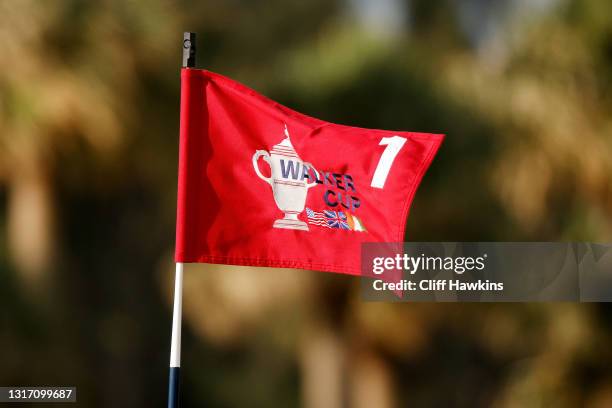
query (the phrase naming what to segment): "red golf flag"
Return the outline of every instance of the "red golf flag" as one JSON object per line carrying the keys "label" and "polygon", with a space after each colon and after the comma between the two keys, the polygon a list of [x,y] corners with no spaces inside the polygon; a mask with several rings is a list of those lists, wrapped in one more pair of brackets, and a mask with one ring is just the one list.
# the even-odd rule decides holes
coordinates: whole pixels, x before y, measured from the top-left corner
{"label": "red golf flag", "polygon": [[403,242],[406,218],[417,187],[442,142],[443,135],[366,129],[334,124],[306,116],[281,105],[226,77],[205,70],[183,69],[182,74],[176,261],[299,268],[360,275],[361,242]]}

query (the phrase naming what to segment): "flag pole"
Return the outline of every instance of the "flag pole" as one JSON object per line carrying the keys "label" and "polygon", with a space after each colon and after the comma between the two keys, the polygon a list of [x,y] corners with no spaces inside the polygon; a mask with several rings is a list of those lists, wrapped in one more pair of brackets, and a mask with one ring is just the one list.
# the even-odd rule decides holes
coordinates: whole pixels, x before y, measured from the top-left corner
{"label": "flag pole", "polygon": [[181,341],[182,300],[183,265],[183,263],[177,262],[176,265],[174,298],[173,315],[171,343],[170,362],[169,380],[168,401],[168,408],[179,408],[179,391],[180,369]]}
{"label": "flag pole", "polygon": [[[168,408],[179,408],[180,361],[181,353],[182,306],[183,266],[182,262],[176,262],[172,328],[169,377],[168,400]],[[196,34],[192,32],[184,32],[183,41],[183,68],[194,68],[196,60]]]}

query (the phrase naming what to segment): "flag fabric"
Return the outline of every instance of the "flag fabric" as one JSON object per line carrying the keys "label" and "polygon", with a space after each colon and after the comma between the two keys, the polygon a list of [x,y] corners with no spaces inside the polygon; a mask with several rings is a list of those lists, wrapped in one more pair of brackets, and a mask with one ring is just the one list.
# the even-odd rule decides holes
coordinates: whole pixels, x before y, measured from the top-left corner
{"label": "flag fabric", "polygon": [[204,70],[183,69],[181,77],[181,118],[177,218],[176,261],[299,268],[360,275],[361,244],[365,242],[404,242],[406,218],[417,187],[443,140],[444,135],[367,129],[330,123],[304,115],[281,105],[224,76]]}

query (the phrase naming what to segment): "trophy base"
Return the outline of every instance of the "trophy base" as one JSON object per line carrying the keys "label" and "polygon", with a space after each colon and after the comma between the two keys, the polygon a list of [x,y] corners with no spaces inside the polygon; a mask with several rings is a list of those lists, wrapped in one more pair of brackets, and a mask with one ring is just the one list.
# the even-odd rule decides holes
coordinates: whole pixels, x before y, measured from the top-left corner
{"label": "trophy base", "polygon": [[306,231],[310,231],[306,223],[300,220],[296,219],[291,219],[283,218],[275,221],[273,225],[274,228],[285,229],[301,230]]}

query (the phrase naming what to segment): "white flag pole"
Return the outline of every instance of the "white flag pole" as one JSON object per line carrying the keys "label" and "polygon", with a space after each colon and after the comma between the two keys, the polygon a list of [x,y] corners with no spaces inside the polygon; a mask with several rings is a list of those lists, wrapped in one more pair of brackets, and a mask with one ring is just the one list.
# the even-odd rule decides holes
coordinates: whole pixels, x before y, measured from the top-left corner
{"label": "white flag pole", "polygon": [[[179,395],[181,348],[182,313],[183,275],[183,262],[177,262],[176,264],[172,329],[171,341],[170,362],[169,384],[168,395],[168,408],[179,408]],[[196,33],[185,32],[183,39],[183,68],[191,68],[195,67],[196,48]]]}
{"label": "white flag pole", "polygon": [[182,298],[183,276],[183,263],[176,263],[174,296],[173,315],[170,360],[169,388],[168,399],[168,408],[179,408],[179,391],[180,369],[181,345],[182,313]]}

